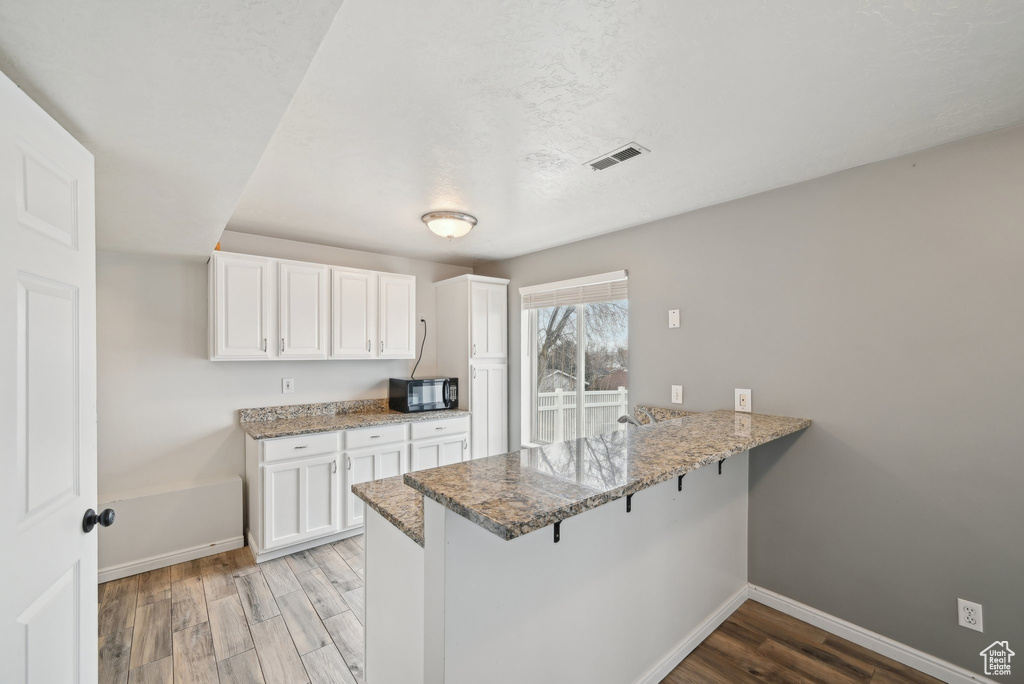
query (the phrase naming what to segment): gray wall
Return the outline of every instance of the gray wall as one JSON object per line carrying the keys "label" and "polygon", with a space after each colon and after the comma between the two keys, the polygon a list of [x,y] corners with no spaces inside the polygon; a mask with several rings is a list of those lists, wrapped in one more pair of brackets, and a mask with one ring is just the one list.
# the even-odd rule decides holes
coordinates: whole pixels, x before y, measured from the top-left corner
{"label": "gray wall", "polygon": [[[750,463],[750,581],[980,673],[979,651],[997,638],[1024,648],[1024,419],[1021,414],[1024,377],[1024,127],[1018,127],[514,259],[477,265],[477,273],[510,278],[510,423],[512,444],[519,443],[519,287],[624,268],[630,270],[630,400],[669,407],[670,384],[684,385],[684,408],[700,410],[731,408],[734,387],[752,388],[754,411],[812,418],[815,424],[803,434],[754,451]],[[984,604],[984,635],[956,626],[957,596]],[[667,310],[682,309],[682,328],[667,329]]]}
{"label": "gray wall", "polygon": [[[99,252],[97,265],[99,458],[98,465],[100,499],[173,486],[198,484],[232,475],[244,475],[244,437],[238,422],[239,408],[366,398],[387,397],[387,377],[409,375],[413,361],[397,360],[279,361],[212,362],[207,359],[207,266],[202,261]],[[434,300],[432,282],[469,272],[470,268],[229,232],[221,239],[224,250],[417,275],[417,310],[433,322]],[[435,370],[434,334],[429,335],[419,372],[427,376]],[[295,394],[281,394],[281,378],[295,378]]]}

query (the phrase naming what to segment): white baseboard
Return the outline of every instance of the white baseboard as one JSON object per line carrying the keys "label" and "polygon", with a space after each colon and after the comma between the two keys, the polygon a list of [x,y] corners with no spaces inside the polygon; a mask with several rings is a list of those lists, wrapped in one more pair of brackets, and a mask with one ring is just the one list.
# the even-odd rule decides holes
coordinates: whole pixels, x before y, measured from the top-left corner
{"label": "white baseboard", "polygon": [[250,549],[256,562],[260,563],[319,546],[336,542],[363,533],[364,527],[360,526],[355,528],[331,535],[321,537],[285,547],[264,551],[260,551],[250,530],[246,530],[246,536],[248,540]]}
{"label": "white baseboard", "polygon": [[892,659],[950,684],[975,684],[979,682],[995,684],[993,680],[891,639],[761,587],[751,584],[749,588],[749,598]]}
{"label": "white baseboard", "polygon": [[635,680],[634,684],[657,684],[674,669],[677,665],[732,614],[748,597],[749,584],[744,585],[692,630],[667,654]]}
{"label": "white baseboard", "polygon": [[201,545],[175,552],[153,556],[140,560],[100,569],[97,580],[101,583],[184,562],[234,549],[240,548],[245,544],[242,535],[213,543]]}

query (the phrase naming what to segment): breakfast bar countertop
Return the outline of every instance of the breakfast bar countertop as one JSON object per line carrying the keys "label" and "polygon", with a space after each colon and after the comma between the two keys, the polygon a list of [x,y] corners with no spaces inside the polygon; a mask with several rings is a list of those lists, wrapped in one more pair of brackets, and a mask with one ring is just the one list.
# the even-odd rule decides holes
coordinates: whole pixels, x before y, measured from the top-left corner
{"label": "breakfast bar countertop", "polygon": [[353,485],[352,492],[420,546],[424,546],[423,498],[420,493],[406,485],[400,475],[379,480]]}
{"label": "breakfast bar countertop", "polygon": [[508,541],[604,504],[807,428],[811,420],[722,410],[702,413],[587,438],[523,449],[519,451],[406,474],[403,479],[408,486]]}

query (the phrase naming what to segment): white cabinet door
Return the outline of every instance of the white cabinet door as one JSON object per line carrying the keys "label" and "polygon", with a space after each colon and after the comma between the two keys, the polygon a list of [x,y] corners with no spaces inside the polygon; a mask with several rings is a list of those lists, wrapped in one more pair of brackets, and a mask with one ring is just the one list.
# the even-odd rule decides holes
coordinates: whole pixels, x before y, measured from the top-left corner
{"label": "white cabinet door", "polygon": [[334,533],[340,530],[340,477],[339,468],[340,454],[335,453],[309,458],[289,461],[263,466],[264,502],[264,550],[290,545],[309,539]]}
{"label": "white cabinet door", "polygon": [[468,435],[464,434],[460,436],[451,436],[441,443],[440,465],[449,465],[461,462],[467,458],[468,450]]}
{"label": "white cabinet door", "polygon": [[471,392],[470,399],[472,444],[471,457],[478,458],[506,453],[507,449],[507,366],[503,364],[474,364],[471,368]]}
{"label": "white cabinet door", "polygon": [[278,263],[279,319],[279,356],[283,358],[321,359],[328,357],[327,347],[328,287],[329,267],[313,264],[286,262]]}
{"label": "white cabinet door", "polygon": [[507,290],[505,285],[491,283],[474,282],[470,283],[470,305],[471,359],[504,359],[507,355]]}
{"label": "white cabinet door", "polygon": [[351,492],[351,486],[375,479],[375,462],[379,453],[374,449],[355,452],[346,453],[345,492],[345,511],[343,525],[343,530],[362,525],[364,517],[364,503]]}
{"label": "white cabinet door", "polygon": [[414,358],[416,351],[416,311],[415,276],[380,274],[378,278],[379,320],[379,340],[377,349],[379,358]]}
{"label": "white cabinet door", "polygon": [[213,359],[260,359],[269,357],[268,335],[269,289],[270,271],[272,260],[266,258],[214,252],[212,273],[214,294],[213,303]]}
{"label": "white cabinet door", "polygon": [[410,471],[413,472],[440,466],[441,450],[441,446],[439,442],[426,442],[424,443],[412,443],[411,448]]}
{"label": "white cabinet door", "polygon": [[468,458],[469,444],[469,434],[462,433],[448,436],[442,440],[436,440],[412,443],[411,448],[410,470],[415,471],[458,463]]}
{"label": "white cabinet door", "polygon": [[331,357],[336,358],[372,358],[375,354],[375,347],[377,336],[376,318],[377,314],[377,274],[373,272],[347,269],[335,268],[331,272],[332,284],[332,338]]}

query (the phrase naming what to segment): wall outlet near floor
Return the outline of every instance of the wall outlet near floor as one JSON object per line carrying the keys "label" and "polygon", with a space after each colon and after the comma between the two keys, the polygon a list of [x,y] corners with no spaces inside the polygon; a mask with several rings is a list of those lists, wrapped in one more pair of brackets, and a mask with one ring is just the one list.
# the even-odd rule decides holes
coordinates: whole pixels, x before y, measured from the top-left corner
{"label": "wall outlet near floor", "polygon": [[294,379],[290,378],[282,378],[282,394],[289,394],[294,393]]}
{"label": "wall outlet near floor", "polygon": [[959,598],[957,600],[958,624],[963,627],[983,633],[982,610],[982,605]]}
{"label": "wall outlet near floor", "polygon": [[683,404],[682,385],[671,385],[671,402],[677,404]]}
{"label": "wall outlet near floor", "polygon": [[668,328],[680,328],[680,309],[675,309],[668,312],[669,321]]}
{"label": "wall outlet near floor", "polygon": [[751,412],[751,402],[752,394],[750,389],[735,389],[735,406],[734,410],[738,412]]}

